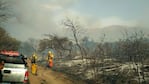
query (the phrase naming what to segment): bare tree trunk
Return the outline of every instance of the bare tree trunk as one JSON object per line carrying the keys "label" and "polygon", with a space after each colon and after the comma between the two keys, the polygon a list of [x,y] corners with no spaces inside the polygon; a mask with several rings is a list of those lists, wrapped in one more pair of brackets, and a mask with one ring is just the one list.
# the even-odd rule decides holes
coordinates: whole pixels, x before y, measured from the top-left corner
{"label": "bare tree trunk", "polygon": [[81,45],[80,45],[78,40],[77,33],[78,24],[73,23],[72,19],[71,21],[70,18],[66,18],[66,19],[63,23],[64,26],[70,28],[72,30],[74,39],[75,39],[76,44],[80,51],[82,58],[83,61],[85,51],[83,50],[85,49],[82,49]]}

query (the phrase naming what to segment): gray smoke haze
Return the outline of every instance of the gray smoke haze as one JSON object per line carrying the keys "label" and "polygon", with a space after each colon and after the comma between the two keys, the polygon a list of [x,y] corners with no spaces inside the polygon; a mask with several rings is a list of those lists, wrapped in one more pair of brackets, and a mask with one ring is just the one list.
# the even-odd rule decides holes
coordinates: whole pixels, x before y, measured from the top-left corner
{"label": "gray smoke haze", "polygon": [[[12,13],[13,11],[13,16],[9,19],[4,28],[14,37],[22,41],[24,41],[28,39],[29,38],[39,38],[43,37],[44,34],[56,34],[60,36],[70,35],[70,33],[64,29],[60,23],[65,16],[77,19],[79,22],[83,27],[84,32],[82,34],[86,35],[94,39],[98,39],[103,33],[109,35],[107,36],[111,39],[108,40],[112,40],[117,38],[121,38],[119,34],[126,28],[123,27],[127,27],[128,32],[130,27],[139,27],[146,31],[145,32],[147,35],[149,30],[148,27],[149,18],[145,18],[148,16],[149,12],[145,13],[145,15],[142,15],[139,20],[128,20],[128,21],[117,16],[113,16],[105,18],[99,19],[99,17],[95,16],[95,17],[88,14],[82,14],[78,11],[71,9],[72,6],[78,4],[76,3],[80,0],[12,0],[8,0],[11,5]],[[114,26],[115,24],[116,26],[116,28],[115,29]],[[118,27],[119,25],[119,28],[117,28]]]}
{"label": "gray smoke haze", "polygon": [[62,27],[60,25],[58,21],[60,19],[56,16],[59,16],[59,12],[61,12],[65,7],[65,10],[71,5],[75,3],[75,1],[73,0],[49,0],[51,1],[47,0],[13,0],[10,2],[12,5],[12,11],[14,14],[14,16],[8,20],[8,21],[5,26],[6,30],[13,36],[21,40],[27,40],[29,38],[40,38],[43,34],[52,33],[60,35],[63,35]]}

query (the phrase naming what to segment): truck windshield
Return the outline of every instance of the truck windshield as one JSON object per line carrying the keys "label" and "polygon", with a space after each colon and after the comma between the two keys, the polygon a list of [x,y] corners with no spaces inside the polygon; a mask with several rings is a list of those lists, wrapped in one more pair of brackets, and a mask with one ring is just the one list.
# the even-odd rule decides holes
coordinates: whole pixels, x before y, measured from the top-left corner
{"label": "truck windshield", "polygon": [[22,56],[11,56],[0,54],[0,59],[4,61],[5,63],[9,63],[20,64],[24,64],[25,62]]}

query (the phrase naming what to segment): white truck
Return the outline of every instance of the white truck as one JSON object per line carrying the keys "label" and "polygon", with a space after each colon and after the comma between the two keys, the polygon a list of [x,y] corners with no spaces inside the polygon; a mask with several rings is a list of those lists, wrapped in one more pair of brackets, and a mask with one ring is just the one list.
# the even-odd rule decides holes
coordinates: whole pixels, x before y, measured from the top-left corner
{"label": "white truck", "polygon": [[20,56],[12,56],[1,54],[0,53],[0,58],[2,61],[3,59],[5,63],[4,65],[4,69],[3,67],[1,74],[2,72],[2,84],[4,83],[11,84],[29,84],[29,77],[28,79],[29,74],[28,69],[27,70],[25,59],[24,60],[23,56],[19,55]]}

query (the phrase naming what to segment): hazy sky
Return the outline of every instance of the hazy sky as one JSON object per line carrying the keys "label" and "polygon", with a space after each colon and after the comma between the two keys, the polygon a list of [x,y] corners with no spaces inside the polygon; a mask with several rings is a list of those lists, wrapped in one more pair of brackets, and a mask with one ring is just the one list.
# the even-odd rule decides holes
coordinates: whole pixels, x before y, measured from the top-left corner
{"label": "hazy sky", "polygon": [[7,21],[9,22],[6,23],[4,28],[14,37],[18,39],[23,41],[28,39],[29,38],[40,38],[45,34],[49,33],[54,34],[61,36],[69,35],[70,33],[62,26],[61,22],[66,16],[79,22],[79,23],[84,29],[84,34],[93,36],[95,39],[98,35],[94,36],[95,31],[97,35],[97,32],[96,30],[106,28],[104,27],[108,28],[108,26],[117,25],[132,27],[141,26],[146,27],[148,26],[149,18],[148,19],[149,11],[149,0],[9,0],[7,1],[11,4],[11,8],[14,16]]}

